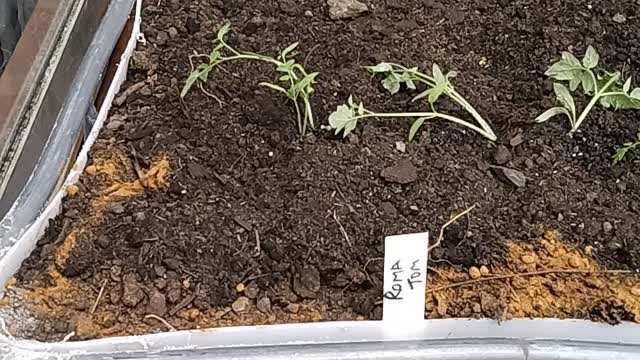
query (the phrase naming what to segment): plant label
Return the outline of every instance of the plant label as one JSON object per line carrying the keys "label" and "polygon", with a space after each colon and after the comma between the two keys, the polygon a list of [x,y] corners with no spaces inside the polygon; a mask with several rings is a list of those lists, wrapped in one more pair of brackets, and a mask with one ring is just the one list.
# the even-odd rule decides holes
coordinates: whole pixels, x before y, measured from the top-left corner
{"label": "plant label", "polygon": [[389,236],[385,238],[384,276],[383,297],[383,321],[399,321],[403,322],[424,320],[425,298],[428,248],[429,233],[423,233]]}

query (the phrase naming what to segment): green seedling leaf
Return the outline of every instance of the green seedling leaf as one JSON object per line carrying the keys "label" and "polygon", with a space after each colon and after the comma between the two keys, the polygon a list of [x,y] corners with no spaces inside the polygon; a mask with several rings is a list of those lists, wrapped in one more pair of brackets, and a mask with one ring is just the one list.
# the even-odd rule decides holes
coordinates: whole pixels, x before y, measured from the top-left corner
{"label": "green seedling leaf", "polygon": [[426,120],[433,118],[434,117],[421,117],[417,119],[416,119],[412,125],[409,131],[408,140],[410,143],[414,139],[418,131],[422,126]]}
{"label": "green seedling leaf", "polygon": [[576,67],[582,67],[582,65],[580,61],[572,54],[569,52],[562,52],[562,60],[564,60],[568,65]]}
{"label": "green seedling leaf", "polygon": [[283,61],[286,61],[286,55],[287,55],[296,48],[299,44],[298,42],[295,42],[283,50],[281,54],[281,57]]}
{"label": "green seedling leaf", "polygon": [[457,72],[455,71],[449,71],[445,76],[448,80],[457,77]]}
{"label": "green seedling leaf", "polygon": [[400,88],[400,82],[397,75],[393,73],[390,73],[382,82],[383,87],[392,95],[393,95],[399,92]]}
{"label": "green seedling leaf", "polygon": [[629,77],[625,83],[624,82],[623,88],[623,92],[628,94],[631,87],[631,83],[632,79],[630,78]]}
{"label": "green seedling leaf", "polygon": [[438,83],[436,86],[428,90],[428,99],[429,103],[434,104],[446,89],[447,89],[448,84],[445,80],[445,82]]}
{"label": "green seedling leaf", "polygon": [[555,107],[546,111],[542,114],[538,116],[535,120],[537,123],[541,123],[546,121],[555,116],[558,115],[564,114],[568,117],[570,121],[573,121],[572,118],[571,114],[566,108],[562,107]]}
{"label": "green seedling leaf", "polygon": [[445,77],[437,64],[433,64],[432,69],[434,79],[437,85],[438,84],[439,84],[447,81],[446,77]]}
{"label": "green seedling leaf", "polygon": [[280,77],[279,80],[280,81],[289,81],[291,79],[289,75],[284,75]]}
{"label": "green seedling leaf", "polygon": [[224,38],[229,31],[230,31],[231,25],[230,23],[226,23],[218,30],[217,37],[218,41],[224,42]]}
{"label": "green seedling leaf", "polygon": [[415,96],[411,101],[414,102],[421,99],[426,97],[428,96],[431,89],[428,89],[424,91]]}
{"label": "green seedling leaf", "polygon": [[616,153],[612,156],[613,164],[614,165],[615,165],[623,160],[623,159],[630,150],[636,150],[640,145],[640,131],[639,129],[637,136],[637,140],[634,142],[627,142],[618,148]]}
{"label": "green seedling leaf", "polygon": [[625,109],[640,109],[640,99],[629,95],[619,94],[621,95],[612,95],[602,96],[600,99],[600,104],[605,108],[612,108],[616,110]]}
{"label": "green seedling leaf", "polygon": [[205,82],[207,81],[210,68],[207,64],[199,64],[195,70],[191,72],[189,76],[185,82],[185,86],[183,88],[181,92],[181,97],[184,98],[188,93],[194,84],[199,80]]}
{"label": "green seedling leaf", "polygon": [[369,66],[368,65],[367,70],[373,73],[386,73],[393,70],[393,66],[389,63],[382,62],[374,66]]}
{"label": "green seedling leaf", "polygon": [[582,61],[582,65],[586,68],[588,69],[592,69],[596,67],[599,61],[599,56],[597,52],[592,46],[588,46],[587,50],[584,57]]}
{"label": "green seedling leaf", "polygon": [[264,86],[283,93],[289,97],[289,95],[290,95],[288,91],[282,87],[277,85],[265,82],[263,82],[259,83],[260,86]]}
{"label": "green seedling leaf", "polygon": [[562,84],[554,83],[554,91],[558,100],[566,109],[570,111],[572,119],[575,119],[575,115],[576,111],[575,104],[574,100],[568,89]]}
{"label": "green seedling leaf", "polygon": [[631,92],[630,97],[631,97],[635,99],[640,99],[640,88],[636,88]]}
{"label": "green seedling leaf", "polygon": [[335,129],[335,134],[338,134],[341,130],[343,133],[343,137],[345,137],[354,130],[357,124],[357,119],[355,119],[355,115],[352,108],[348,105],[339,105],[336,111],[332,113],[329,117],[329,124],[331,128]]}

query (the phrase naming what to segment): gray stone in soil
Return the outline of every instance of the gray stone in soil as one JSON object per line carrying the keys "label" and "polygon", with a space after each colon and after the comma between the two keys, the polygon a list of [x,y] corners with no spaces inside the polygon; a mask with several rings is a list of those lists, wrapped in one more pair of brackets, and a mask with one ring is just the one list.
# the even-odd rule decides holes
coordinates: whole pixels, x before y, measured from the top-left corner
{"label": "gray stone in soil", "polygon": [[295,303],[290,303],[292,304],[288,304],[285,308],[285,312],[286,311],[293,314],[299,313],[300,305]]}
{"label": "gray stone in soil", "polygon": [[237,299],[232,305],[232,307],[233,311],[239,314],[247,311],[250,307],[250,299],[246,297],[242,296]]}
{"label": "gray stone in soil", "polygon": [[167,309],[166,300],[164,295],[155,289],[154,288],[149,296],[149,301],[147,307],[147,313],[162,316],[166,313]]}
{"label": "gray stone in soil", "polygon": [[320,288],[320,275],[318,270],[314,267],[305,267],[299,272],[295,274],[293,285],[293,289],[296,294],[304,298],[309,298],[311,299],[316,298],[318,292]]}
{"label": "gray stone in soil", "polygon": [[131,274],[128,274],[123,277],[122,289],[123,288],[122,302],[127,306],[131,307],[135,307],[139,302],[143,300],[145,296],[141,286],[135,279],[135,276]]}
{"label": "gray stone in soil", "polygon": [[609,222],[604,222],[602,226],[602,228],[605,233],[609,233],[610,232],[613,230],[613,225]]}
{"label": "gray stone in soil", "polygon": [[522,187],[526,186],[526,179],[525,175],[521,172],[517,170],[504,167],[500,166],[493,166],[492,168],[497,177],[502,181],[509,184],[513,185],[517,187]]}
{"label": "gray stone in soil", "polygon": [[267,297],[262,297],[264,298],[260,298],[257,302],[257,306],[258,310],[264,313],[269,313],[271,310],[271,303],[269,298]]}
{"label": "gray stone in soil", "polygon": [[396,208],[389,202],[382,202],[379,207],[379,211],[385,215],[387,217],[392,218],[396,218],[398,213]]}
{"label": "gray stone in soil", "polygon": [[620,13],[618,13],[614,15],[612,19],[615,22],[621,24],[626,22],[626,16]]}
{"label": "gray stone in soil", "polygon": [[509,150],[506,146],[502,145],[499,145],[495,150],[493,154],[493,158],[494,162],[498,165],[504,165],[508,163],[511,159],[512,158],[511,154]]}
{"label": "gray stone in soil", "polygon": [[381,175],[386,181],[395,183],[404,184],[408,184],[416,181],[417,177],[417,170],[410,160],[404,159],[397,162],[394,166],[386,168],[382,170]]}
{"label": "gray stone in soil", "polygon": [[363,14],[368,11],[367,5],[359,1],[355,0],[328,0],[327,3],[329,6],[329,14],[330,18],[334,20],[354,18]]}

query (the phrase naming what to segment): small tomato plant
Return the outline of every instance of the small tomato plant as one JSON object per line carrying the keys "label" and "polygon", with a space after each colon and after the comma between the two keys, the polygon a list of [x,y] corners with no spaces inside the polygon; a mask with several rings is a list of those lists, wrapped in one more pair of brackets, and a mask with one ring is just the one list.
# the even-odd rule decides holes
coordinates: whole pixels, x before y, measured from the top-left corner
{"label": "small tomato plant", "polygon": [[[477,132],[491,141],[498,139],[489,125],[478,113],[460,94],[456,92],[450,80],[456,76],[455,72],[443,73],[438,65],[434,64],[432,68],[432,76],[427,75],[421,72],[416,68],[409,68],[396,64],[384,62],[374,66],[366,67],[372,74],[383,74],[382,86],[392,95],[399,92],[403,83],[410,90],[417,90],[417,84],[426,85],[426,89],[415,96],[412,101],[426,100],[431,111],[425,112],[391,113],[376,113],[365,109],[362,103],[355,103],[350,95],[346,104],[340,105],[335,112],[330,115],[329,120],[330,128],[334,130],[336,134],[342,131],[345,138],[356,126],[358,121],[368,118],[377,117],[393,118],[406,117],[416,118],[409,131],[409,140],[411,141],[426,120],[438,118],[452,122]],[[462,107],[477,121],[477,125],[457,117],[439,112],[436,108],[436,103],[441,96],[446,96]]]}
{"label": "small tomato plant", "polygon": [[186,80],[180,96],[185,97],[194,85],[198,84],[203,92],[202,84],[207,82],[210,72],[224,62],[238,60],[254,60],[266,62],[274,65],[280,76],[277,83],[262,82],[261,85],[283,93],[294,105],[297,117],[298,130],[303,136],[308,127],[314,128],[313,114],[309,97],[314,93],[313,85],[318,72],[308,73],[301,64],[297,63],[295,59],[291,59],[287,57],[299,44],[294,43],[280,52],[278,58],[249,52],[240,52],[226,43],[225,36],[230,30],[230,24],[226,24],[218,31],[214,49],[208,54],[196,54],[195,57],[206,58],[206,60],[194,68]]}
{"label": "small tomato plant", "polygon": [[636,136],[636,140],[634,141],[624,143],[623,145],[618,148],[616,153],[613,156],[613,165],[615,165],[623,160],[623,159],[627,153],[631,150],[636,151],[639,146],[640,148],[640,129],[638,129],[638,132]]}
{"label": "small tomato plant", "polygon": [[[571,134],[577,131],[595,105],[599,104],[606,109],[612,108],[616,110],[623,109],[640,109],[640,88],[631,89],[631,77],[623,83],[621,73],[617,71],[613,73],[596,71],[599,61],[599,53],[590,45],[581,61],[569,52],[563,52],[560,60],[550,67],[544,74],[555,80],[569,82],[569,89],[561,83],[554,83],[554,91],[560,106],[551,108],[536,118],[536,122],[544,122],[557,115],[563,115],[568,118],[571,126]],[[571,93],[576,91],[581,86],[584,94],[591,99],[578,117],[575,102]]]}

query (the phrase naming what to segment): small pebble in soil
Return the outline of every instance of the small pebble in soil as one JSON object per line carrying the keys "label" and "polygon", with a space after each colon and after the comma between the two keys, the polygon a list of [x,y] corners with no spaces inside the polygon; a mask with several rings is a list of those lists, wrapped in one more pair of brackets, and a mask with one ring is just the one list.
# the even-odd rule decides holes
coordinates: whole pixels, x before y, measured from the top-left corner
{"label": "small pebble in soil", "polygon": [[154,289],[149,296],[149,301],[147,305],[147,313],[162,316],[166,313],[167,309],[166,300],[164,295],[158,291]]}
{"label": "small pebble in soil", "polygon": [[574,268],[579,268],[581,265],[581,261],[574,256],[570,256],[568,260],[569,265]]}
{"label": "small pebble in soil", "polygon": [[123,122],[116,119],[113,119],[109,121],[106,126],[107,129],[113,131],[117,130],[122,127],[124,123]]}
{"label": "small pebble in soil", "polygon": [[390,218],[396,218],[398,213],[396,208],[389,202],[382,202],[379,207],[379,211],[386,216]]}
{"label": "small pebble in soil", "polygon": [[499,166],[493,166],[492,168],[501,181],[509,183],[518,187],[522,187],[526,186],[526,179],[525,175],[521,172],[517,170]]}
{"label": "small pebble in soil", "polygon": [[245,289],[245,285],[242,283],[240,283],[236,285],[236,291],[239,293],[243,292]]}
{"label": "small pebble in soil", "polygon": [[589,245],[587,245],[584,250],[586,255],[591,255],[593,252],[593,247]]}
{"label": "small pebble in soil", "polygon": [[625,23],[626,23],[627,20],[625,15],[621,14],[622,13],[618,13],[614,15],[612,19],[613,21],[620,24]]}
{"label": "small pebble in soil", "polygon": [[515,147],[523,143],[524,140],[522,134],[517,134],[517,135],[510,139],[510,145],[513,147]]}
{"label": "small pebble in soil", "polygon": [[309,18],[313,17],[313,13],[309,10],[306,10],[304,14],[305,14],[306,17],[311,17]]}
{"label": "small pebble in soil", "polygon": [[73,185],[69,185],[66,187],[66,191],[69,196],[74,196],[79,192],[79,188],[77,185],[71,184]]}
{"label": "small pebble in soil", "polygon": [[631,288],[630,293],[635,296],[640,296],[640,288],[634,287],[635,288]]}
{"label": "small pebble in soil", "polygon": [[242,296],[237,299],[233,302],[232,307],[233,311],[239,314],[244,312],[248,310],[250,306],[250,299],[246,297]]}
{"label": "small pebble in soil", "polygon": [[407,152],[406,151],[406,143],[401,141],[397,141],[395,144],[396,149],[400,152],[403,153]]}
{"label": "small pebble in soil", "polygon": [[300,272],[296,273],[293,283],[293,289],[296,294],[304,298],[315,298],[320,288],[320,274],[317,268],[310,266],[305,266]]}
{"label": "small pebble in soil", "polygon": [[258,298],[260,291],[259,287],[254,283],[252,283],[245,287],[244,291],[245,295],[251,299],[255,299]]}
{"label": "small pebble in soil", "polygon": [[508,163],[511,159],[512,158],[511,154],[509,150],[506,146],[502,145],[500,145],[494,150],[493,157],[494,162],[498,165],[504,165]]}
{"label": "small pebble in soil", "polygon": [[363,13],[369,11],[367,5],[359,1],[355,0],[328,0],[327,3],[329,6],[329,14],[330,18],[334,20],[343,19],[353,18],[359,16]]}
{"label": "small pebble in soil", "polygon": [[86,167],[85,172],[90,175],[93,175],[97,173],[97,167],[94,165],[90,165]]}
{"label": "small pebble in soil", "polygon": [[535,263],[535,257],[532,255],[523,255],[522,257],[521,255],[521,260],[523,263],[528,265],[531,264]]}
{"label": "small pebble in soil", "polygon": [[301,305],[294,303],[290,303],[292,304],[288,304],[285,308],[285,312],[286,311],[292,314],[296,314],[299,312],[300,306]]}
{"label": "small pebble in soil", "polygon": [[131,307],[135,307],[139,302],[143,300],[145,296],[140,284],[135,280],[135,276],[131,274],[126,274],[123,278],[122,287],[123,291],[122,300],[125,305]]}
{"label": "small pebble in soil", "polygon": [[605,233],[609,233],[610,232],[613,230],[613,225],[609,222],[604,222],[602,226],[602,228]]}
{"label": "small pebble in soil", "polygon": [[490,272],[488,268],[486,266],[482,265],[479,269],[480,272],[482,276],[486,276],[490,274]]}
{"label": "small pebble in soil", "polygon": [[190,321],[195,321],[198,317],[200,314],[200,310],[196,309],[197,308],[192,308],[187,311],[187,319]]}
{"label": "small pebble in soil", "polygon": [[271,310],[271,302],[269,298],[267,297],[262,297],[257,301],[257,305],[258,310],[266,314],[270,312]]}
{"label": "small pebble in soil", "polygon": [[397,162],[394,166],[388,167],[382,170],[381,175],[386,181],[395,183],[404,184],[408,184],[416,181],[417,177],[417,170],[411,161],[412,160],[404,159]]}
{"label": "small pebble in soil", "polygon": [[469,268],[469,274],[472,279],[477,279],[481,277],[482,275],[480,271],[477,267],[473,266]]}

